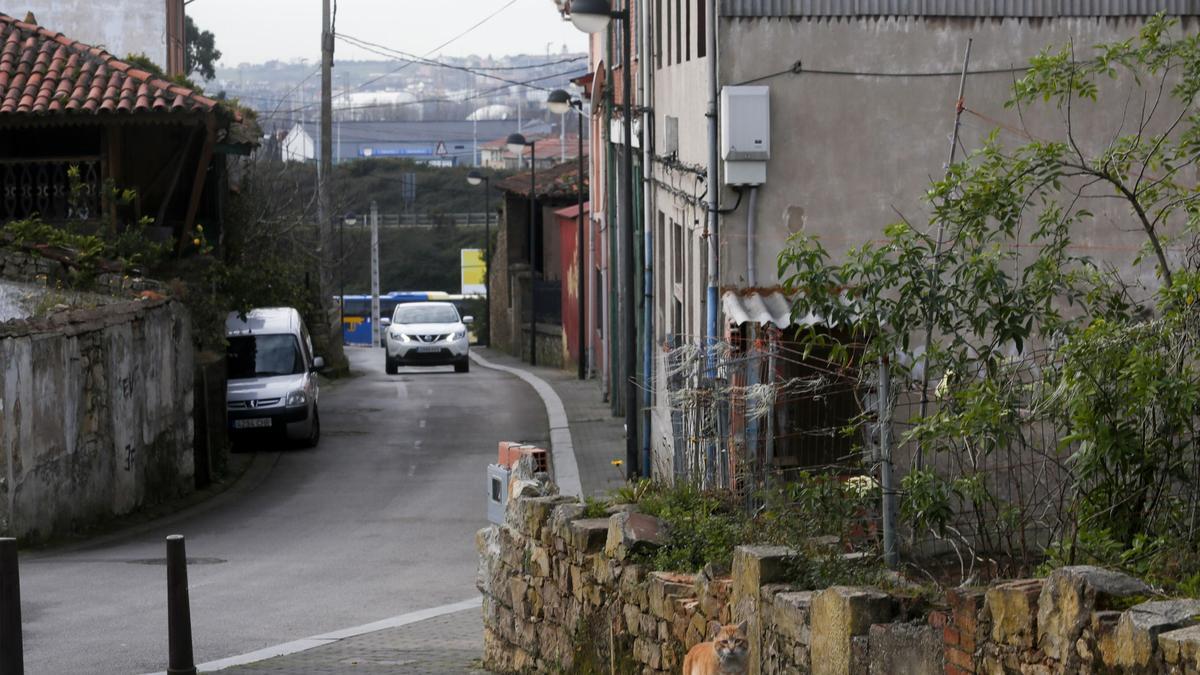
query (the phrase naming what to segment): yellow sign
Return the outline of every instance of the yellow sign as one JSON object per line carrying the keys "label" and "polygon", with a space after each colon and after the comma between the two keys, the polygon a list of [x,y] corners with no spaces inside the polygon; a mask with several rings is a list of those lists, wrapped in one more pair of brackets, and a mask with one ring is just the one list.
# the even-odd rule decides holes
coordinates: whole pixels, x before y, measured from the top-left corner
{"label": "yellow sign", "polygon": [[486,292],[486,263],[483,249],[461,249],[461,291],[462,295],[477,294],[482,294]]}

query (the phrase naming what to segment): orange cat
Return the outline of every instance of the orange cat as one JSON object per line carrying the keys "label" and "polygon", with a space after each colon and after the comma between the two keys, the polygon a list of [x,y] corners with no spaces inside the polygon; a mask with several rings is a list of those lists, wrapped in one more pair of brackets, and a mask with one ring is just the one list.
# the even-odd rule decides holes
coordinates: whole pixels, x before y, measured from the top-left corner
{"label": "orange cat", "polygon": [[687,654],[683,663],[682,675],[744,675],[748,673],[749,657],[749,642],[747,636],[747,623],[744,621],[738,624],[722,626],[716,622],[710,622],[709,627],[710,641],[696,644]]}

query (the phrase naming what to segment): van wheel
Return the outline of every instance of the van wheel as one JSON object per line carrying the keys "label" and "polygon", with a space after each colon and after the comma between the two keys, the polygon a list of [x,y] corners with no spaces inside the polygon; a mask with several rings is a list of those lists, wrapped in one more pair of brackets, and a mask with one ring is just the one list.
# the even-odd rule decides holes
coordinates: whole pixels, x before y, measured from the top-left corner
{"label": "van wheel", "polygon": [[313,414],[313,419],[309,436],[300,444],[305,448],[314,448],[319,444],[321,431],[320,424],[319,410],[314,405]]}

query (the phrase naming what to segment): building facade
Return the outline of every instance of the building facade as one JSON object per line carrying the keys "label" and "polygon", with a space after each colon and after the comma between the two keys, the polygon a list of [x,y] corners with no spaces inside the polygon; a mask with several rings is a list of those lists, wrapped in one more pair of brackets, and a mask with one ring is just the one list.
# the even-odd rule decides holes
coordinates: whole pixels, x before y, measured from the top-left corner
{"label": "building facade", "polygon": [[[795,232],[816,235],[834,256],[873,239],[899,218],[928,225],[931,210],[924,198],[931,180],[945,174],[956,117],[960,82],[966,82],[956,158],[979,148],[994,130],[1014,145],[1062,123],[1057,110],[1019,111],[1005,106],[1014,80],[1043,48],[1071,44],[1081,49],[1134,36],[1149,16],[1161,12],[1182,18],[1181,31],[1196,31],[1200,3],[1190,0],[1046,2],[1042,3],[898,0],[877,3],[738,0],[640,0],[633,5],[635,43],[635,110],[650,119],[635,124],[635,249],[632,262],[638,272],[638,387],[649,395],[642,403],[642,472],[668,478],[681,473],[681,421],[671,400],[671,350],[721,339],[776,339],[792,322],[778,277],[777,258]],[[587,297],[596,354],[591,364],[617,414],[622,400],[621,345],[619,341],[620,263],[617,244],[620,227],[622,138],[619,21],[614,21],[608,34],[593,37],[590,86],[593,131],[590,229],[596,251],[588,258],[597,278],[595,297]],[[722,118],[721,95],[738,93],[742,87],[762,87],[768,102],[769,156],[753,169],[762,175],[749,181],[721,157],[721,132],[709,133],[742,121]],[[1082,253],[1131,271],[1147,287],[1155,283],[1152,266],[1131,267],[1143,242],[1140,233],[1118,226],[1080,231],[1075,239]],[[1103,100],[1077,120],[1077,135],[1103,144],[1122,123],[1122,104]],[[1120,223],[1129,216],[1116,202],[1096,204],[1094,223]],[[973,46],[963,81],[968,40]],[[555,3],[567,17],[570,2]]]}

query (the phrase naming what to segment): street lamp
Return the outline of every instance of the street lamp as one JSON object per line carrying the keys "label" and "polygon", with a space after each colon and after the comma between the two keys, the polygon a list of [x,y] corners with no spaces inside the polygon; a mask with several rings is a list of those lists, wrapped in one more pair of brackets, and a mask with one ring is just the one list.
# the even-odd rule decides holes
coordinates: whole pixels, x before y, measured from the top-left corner
{"label": "street lamp", "polygon": [[536,141],[528,140],[520,133],[511,133],[506,140],[507,149],[518,157],[518,165],[526,147],[530,149],[531,156],[530,161],[530,193],[528,238],[529,242],[529,263],[531,296],[530,305],[530,365],[536,365],[536,267],[535,263],[536,249],[535,245],[536,191]]}
{"label": "street lamp", "polygon": [[623,305],[622,309],[625,357],[624,361],[625,389],[626,445],[626,478],[633,479],[640,475],[638,445],[638,392],[636,380],[636,349],[637,337],[635,304],[634,300],[636,277],[633,266],[634,236],[632,141],[633,111],[631,97],[632,88],[631,0],[625,0],[625,10],[613,11],[608,0],[571,0],[571,20],[576,27],[587,33],[598,33],[607,29],[613,19],[620,19],[622,34],[622,52],[624,152],[622,166],[622,179],[625,197],[622,209],[621,245],[624,265],[623,276]]}
{"label": "street lamp", "polygon": [[490,260],[491,256],[490,237],[490,179],[475,168],[467,174],[467,181],[469,185],[474,186],[485,185],[484,195],[485,209],[485,257],[484,261],[485,267],[484,285],[485,289],[485,305],[487,332],[485,337],[486,345],[490,347],[490,323],[491,319],[490,306]]}
{"label": "street lamp", "polygon": [[578,316],[577,339],[578,361],[578,378],[583,381],[587,376],[587,337],[585,333],[586,313],[584,289],[586,282],[585,239],[583,182],[585,173],[583,148],[584,120],[582,100],[573,98],[565,90],[557,89],[548,94],[547,104],[550,111],[555,114],[562,115],[574,109],[578,111],[579,132],[578,137],[578,190],[577,235]]}

